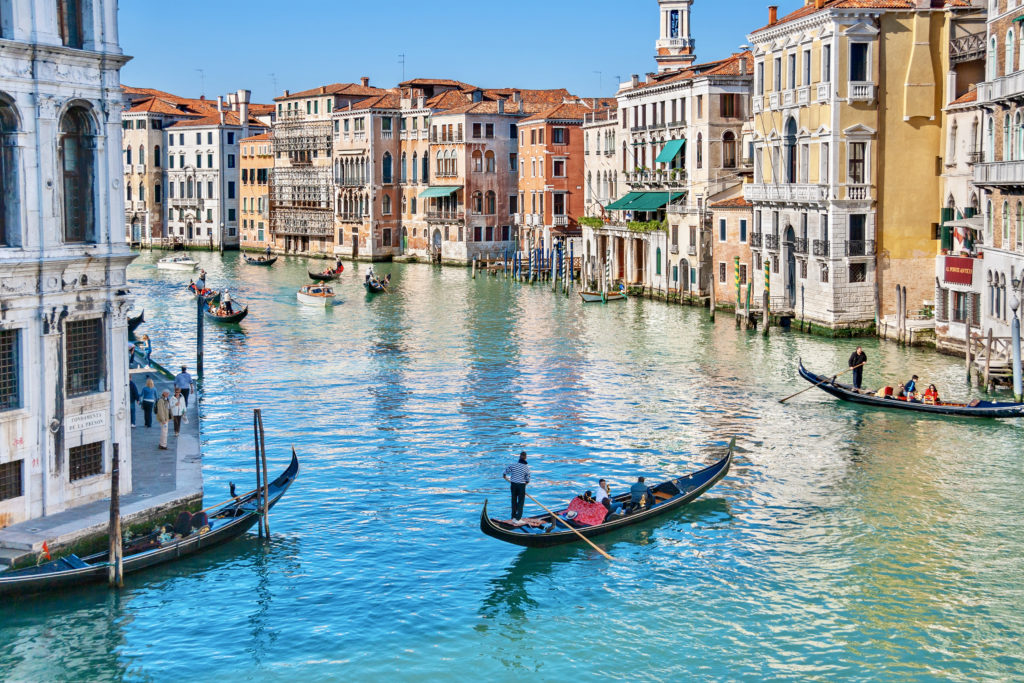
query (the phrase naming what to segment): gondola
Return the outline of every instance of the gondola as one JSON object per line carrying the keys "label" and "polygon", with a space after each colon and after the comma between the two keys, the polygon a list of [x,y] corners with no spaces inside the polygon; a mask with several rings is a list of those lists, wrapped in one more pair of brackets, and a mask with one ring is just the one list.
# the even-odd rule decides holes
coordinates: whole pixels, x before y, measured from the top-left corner
{"label": "gondola", "polygon": [[843,400],[874,407],[908,410],[932,414],[971,417],[1002,418],[1024,417],[1024,403],[980,401],[976,400],[968,404],[962,403],[940,402],[935,404],[892,398],[884,398],[868,391],[859,391],[851,385],[834,382],[831,377],[816,374],[805,369],[800,359],[799,364],[799,375],[823,391]]}
{"label": "gondola", "polygon": [[270,258],[262,258],[253,259],[244,254],[242,256],[246,263],[251,265],[262,266],[270,266],[274,264],[278,258],[277,256]]}
{"label": "gondola", "polygon": [[[202,551],[240,536],[253,526],[259,518],[263,507],[261,493],[254,490],[219,506],[202,521],[195,521],[199,514],[185,522],[186,535],[168,539],[161,531],[125,540],[123,552],[123,571],[125,575]],[[73,555],[24,569],[0,572],[0,596],[11,596],[53,592],[107,580],[109,552],[104,551],[81,558]],[[291,462],[285,471],[268,485],[268,505],[272,508],[282,497],[296,478],[300,466],[293,448]],[[205,521],[209,528],[192,529],[192,523],[200,524]]]}
{"label": "gondola", "polygon": [[204,299],[207,303],[218,303],[220,298],[220,292],[208,288],[202,292],[198,289],[196,287],[194,283],[190,283],[188,286],[189,291],[198,298]]}
{"label": "gondola", "polygon": [[232,313],[224,315],[219,315],[207,308],[205,312],[206,317],[217,322],[224,323],[237,323],[246,317],[248,310],[248,306],[247,305],[240,310],[237,310]]}
{"label": "gondola", "polygon": [[339,278],[343,269],[343,265],[340,270],[336,270],[319,272],[307,271],[308,276],[313,280],[320,281],[333,281]]}
{"label": "gondola", "polygon": [[[650,487],[658,501],[655,505],[623,515],[612,514],[604,523],[590,526],[581,526],[575,529],[588,538],[594,537],[648,520],[684,506],[700,496],[726,475],[731,465],[734,447],[733,440],[725,457],[700,471]],[[541,548],[581,541],[578,535],[558,522],[552,530],[545,532],[539,527],[519,526],[489,517],[486,500],[479,520],[482,533],[497,539],[525,547]],[[613,496],[614,501],[628,505],[630,500],[630,493]],[[550,514],[532,518],[550,527],[552,520]]]}
{"label": "gondola", "polygon": [[387,285],[390,283],[389,277],[384,280],[379,280],[372,278],[364,281],[364,286],[368,293],[388,293]]}
{"label": "gondola", "polygon": [[144,309],[139,315],[133,318],[128,318],[127,321],[128,334],[130,335],[134,333],[138,326],[145,321],[144,316]]}

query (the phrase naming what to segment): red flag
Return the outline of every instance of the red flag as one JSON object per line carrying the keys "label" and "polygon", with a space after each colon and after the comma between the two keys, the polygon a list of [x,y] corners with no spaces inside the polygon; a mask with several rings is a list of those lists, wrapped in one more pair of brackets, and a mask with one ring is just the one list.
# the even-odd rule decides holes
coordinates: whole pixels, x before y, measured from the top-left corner
{"label": "red flag", "polygon": [[45,540],[42,546],[42,550],[45,555],[45,556],[48,561],[52,560],[48,547],[47,542],[46,544]]}

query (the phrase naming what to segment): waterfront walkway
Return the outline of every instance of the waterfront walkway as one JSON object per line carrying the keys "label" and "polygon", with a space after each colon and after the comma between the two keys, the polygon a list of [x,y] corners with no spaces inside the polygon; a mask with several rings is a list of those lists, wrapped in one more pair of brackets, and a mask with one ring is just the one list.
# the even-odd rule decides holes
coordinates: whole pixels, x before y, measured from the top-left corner
{"label": "waterfront walkway", "polygon": [[[187,424],[183,423],[178,438],[173,435],[173,423],[169,424],[168,450],[158,449],[160,429],[154,414],[151,428],[145,428],[142,408],[136,407],[136,428],[132,429],[132,492],[121,496],[120,505],[123,526],[159,519],[172,511],[202,501],[202,480],[199,423],[196,394],[191,394],[189,399]],[[0,563],[9,564],[41,551],[44,541],[52,553],[71,546],[88,537],[106,533],[109,521],[109,495],[103,499],[40,518],[33,519],[0,529]],[[172,381],[154,369],[132,369],[132,378],[141,390],[147,378],[153,378],[159,396],[165,388],[173,394]]]}

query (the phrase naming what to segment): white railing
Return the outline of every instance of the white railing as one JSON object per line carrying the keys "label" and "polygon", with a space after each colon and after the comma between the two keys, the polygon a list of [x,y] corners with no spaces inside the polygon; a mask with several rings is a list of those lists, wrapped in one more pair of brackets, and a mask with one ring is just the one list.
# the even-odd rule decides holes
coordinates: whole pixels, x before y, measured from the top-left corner
{"label": "white railing", "polygon": [[773,92],[769,94],[769,109],[777,109],[779,106],[779,92]]}
{"label": "white railing", "polygon": [[875,84],[867,82],[857,82],[851,81],[849,84],[849,94],[848,99],[851,101],[872,101],[875,97]]}
{"label": "white railing", "polygon": [[393,131],[389,130],[387,131],[382,131],[381,134],[381,138],[384,139],[392,139],[393,137]]}
{"label": "white railing", "polygon": [[870,186],[861,184],[847,184],[846,189],[846,198],[850,200],[865,200],[870,198]]}
{"label": "white railing", "polygon": [[810,86],[805,86],[798,89],[797,94],[797,100],[799,105],[805,105],[809,104],[810,100]]}
{"label": "white railing", "polygon": [[786,183],[788,184],[744,184],[744,197],[750,202],[820,202],[826,200],[828,192],[827,185]]}
{"label": "white railing", "polygon": [[979,102],[1003,99],[1017,95],[1024,92],[1024,71],[1017,71],[1010,74],[998,77],[995,80],[979,83],[977,88]]}
{"label": "white railing", "polygon": [[1011,184],[1018,185],[1024,185],[1024,161],[1002,161],[1004,162],[980,163],[974,165],[974,183],[978,185]]}
{"label": "white railing", "polygon": [[568,217],[564,215],[554,215],[553,218],[553,225],[557,227],[563,227],[568,225]]}
{"label": "white railing", "polygon": [[831,83],[819,83],[817,86],[817,101],[821,102],[826,101],[830,98],[831,94]]}

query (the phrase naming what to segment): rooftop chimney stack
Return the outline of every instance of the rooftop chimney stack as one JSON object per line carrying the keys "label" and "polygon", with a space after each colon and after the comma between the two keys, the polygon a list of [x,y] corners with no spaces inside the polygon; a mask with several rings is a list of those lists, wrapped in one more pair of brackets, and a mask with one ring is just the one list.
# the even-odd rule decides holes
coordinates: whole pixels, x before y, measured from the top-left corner
{"label": "rooftop chimney stack", "polygon": [[370,79],[368,76],[362,76],[360,80],[362,86],[365,87],[369,87]]}
{"label": "rooftop chimney stack", "polygon": [[632,74],[631,77],[631,88],[635,88],[639,86],[639,75],[637,74]]}
{"label": "rooftop chimney stack", "polygon": [[239,103],[239,119],[242,129],[241,138],[249,137],[249,105],[251,94],[251,90],[242,89],[237,90],[237,99]]}
{"label": "rooftop chimney stack", "polygon": [[218,94],[217,101],[217,107],[219,122],[222,126],[224,123],[224,116],[223,97]]}
{"label": "rooftop chimney stack", "polygon": [[817,9],[821,9],[824,7],[825,1],[826,0],[815,0],[815,8]]}
{"label": "rooftop chimney stack", "polygon": [[498,98],[497,103],[497,108],[498,114],[504,114],[505,112],[504,106],[505,102],[503,98]]}
{"label": "rooftop chimney stack", "polygon": [[774,26],[778,21],[778,6],[774,5],[771,5],[768,7],[769,11],[769,21],[768,26]]}

